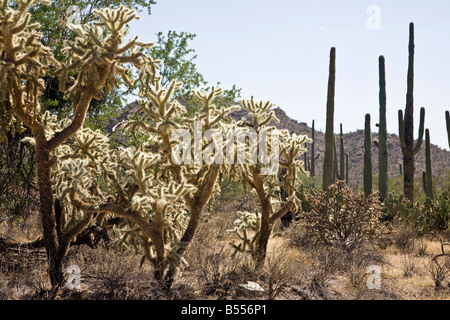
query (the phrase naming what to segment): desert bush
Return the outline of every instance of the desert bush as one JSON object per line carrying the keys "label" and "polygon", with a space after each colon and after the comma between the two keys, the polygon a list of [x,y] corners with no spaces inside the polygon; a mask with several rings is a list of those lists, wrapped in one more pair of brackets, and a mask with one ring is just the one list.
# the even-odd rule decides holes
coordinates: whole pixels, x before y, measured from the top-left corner
{"label": "desert bush", "polygon": [[153,276],[152,269],[140,268],[138,262],[139,258],[132,251],[118,252],[113,252],[105,250],[92,250],[87,248],[77,254],[71,259],[69,259],[69,263],[79,264],[79,266],[82,271],[82,285],[81,290],[84,294],[84,299],[105,300],[159,300],[166,297],[164,289]]}
{"label": "desert bush", "polygon": [[326,191],[312,192],[308,197],[310,202],[313,203],[313,208],[308,212],[304,212],[299,215],[299,219],[305,223],[307,232],[319,243],[329,246],[346,248],[344,249],[351,251],[359,247],[366,242],[379,244],[384,241],[385,233],[383,226],[380,222],[380,204],[376,194],[366,197],[360,192],[356,193],[342,182],[332,185]]}
{"label": "desert bush", "polygon": [[249,261],[247,253],[238,253],[232,257],[232,250],[230,246],[217,244],[215,245],[203,246],[197,250],[190,250],[187,258],[191,269],[193,269],[197,279],[201,279],[200,283],[202,293],[208,296],[215,297],[219,299],[234,297],[238,294],[243,294],[239,289],[240,285],[257,279],[257,275],[253,271],[254,267],[251,258]]}
{"label": "desert bush", "polygon": [[395,246],[399,249],[401,253],[412,253],[414,250],[416,241],[419,237],[417,231],[412,228],[413,227],[402,225],[400,225],[393,234],[393,238]]}
{"label": "desert bush", "polygon": [[263,275],[267,288],[267,292],[266,296],[268,300],[273,300],[284,292],[288,286],[294,282],[300,267],[292,253],[285,249],[283,249],[274,251],[267,256],[265,265],[263,269]]}
{"label": "desert bush", "polygon": [[450,288],[450,283],[447,283],[450,276],[450,255],[445,252],[445,247],[450,245],[441,241],[441,253],[434,256],[428,264],[428,274],[430,278],[434,281],[436,290],[440,290],[444,288]]}
{"label": "desert bush", "polygon": [[309,234],[306,225],[301,221],[296,221],[285,233],[286,238],[288,239],[291,246],[296,247],[303,249],[314,248],[316,242]]}
{"label": "desert bush", "polygon": [[403,273],[404,277],[408,278],[411,277],[417,272],[418,268],[417,262],[416,258],[415,253],[411,252],[406,254],[402,255],[400,262],[403,269]]}
{"label": "desert bush", "polygon": [[424,238],[420,238],[416,243],[416,248],[417,256],[422,257],[426,255],[427,253],[428,246]]}

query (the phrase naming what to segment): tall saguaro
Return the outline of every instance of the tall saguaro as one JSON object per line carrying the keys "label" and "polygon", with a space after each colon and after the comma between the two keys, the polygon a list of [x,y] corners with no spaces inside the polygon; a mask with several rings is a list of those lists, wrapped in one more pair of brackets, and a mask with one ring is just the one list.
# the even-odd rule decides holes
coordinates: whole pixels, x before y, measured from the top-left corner
{"label": "tall saguaro", "polygon": [[312,123],[312,138],[311,149],[310,168],[310,175],[313,177],[315,177],[316,173],[315,168],[315,162],[316,158],[315,153],[315,120],[313,120]]}
{"label": "tall saguaro", "polygon": [[420,117],[419,136],[416,144],[414,147],[414,98],[413,94],[414,88],[414,24],[410,22],[409,39],[409,59],[408,66],[407,89],[406,107],[404,117],[402,110],[399,110],[399,134],[403,158],[404,182],[404,193],[406,198],[413,202],[414,200],[413,194],[414,190],[414,172],[415,174],[414,159],[415,155],[419,152],[423,141],[425,112],[425,108],[421,108]]}
{"label": "tall saguaro", "polygon": [[447,110],[445,114],[446,118],[446,125],[448,138],[449,148],[450,146],[450,112],[448,111]]}
{"label": "tall saguaro", "polygon": [[334,134],[334,106],[335,90],[336,68],[336,48],[332,47],[330,51],[329,79],[328,82],[327,108],[326,119],[325,146],[324,160],[323,167],[323,189],[326,190],[329,186],[333,184],[334,148],[335,139]]}
{"label": "tall saguaro", "polygon": [[431,152],[430,134],[429,129],[425,129],[425,153],[426,169],[423,173],[423,187],[427,197],[434,201],[433,183],[432,178]]}
{"label": "tall saguaro", "polygon": [[386,108],[386,88],[385,65],[385,60],[384,56],[380,56],[379,59],[379,106],[380,104],[379,113],[379,135],[378,150],[379,172],[379,188],[380,198],[383,200],[387,198],[388,192],[388,161],[387,138],[387,131]]}
{"label": "tall saguaro", "polygon": [[371,150],[372,146],[371,123],[371,115],[366,113],[365,120],[365,135],[364,146],[365,150],[364,155],[364,191],[367,198],[372,194],[372,165]]}
{"label": "tall saguaro", "polygon": [[339,180],[345,180],[345,150],[344,146],[343,127],[341,122],[340,127],[340,165]]}

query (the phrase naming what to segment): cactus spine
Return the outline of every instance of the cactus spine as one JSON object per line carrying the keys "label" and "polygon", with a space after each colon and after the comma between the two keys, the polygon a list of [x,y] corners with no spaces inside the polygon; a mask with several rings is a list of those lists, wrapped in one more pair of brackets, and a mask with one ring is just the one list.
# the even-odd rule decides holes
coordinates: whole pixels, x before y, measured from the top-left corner
{"label": "cactus spine", "polygon": [[447,110],[445,114],[446,116],[446,125],[448,138],[449,148],[450,146],[450,112],[448,111]]}
{"label": "cactus spine", "polygon": [[372,192],[372,166],[371,149],[372,145],[371,128],[370,121],[371,123],[371,118],[370,114],[366,114],[365,119],[365,140],[364,145],[365,149],[364,158],[364,190],[366,197],[369,197]]}
{"label": "cactus spine", "polygon": [[334,106],[335,88],[336,66],[336,50],[333,46],[330,51],[329,79],[328,82],[327,110],[326,121],[325,144],[325,150],[323,168],[323,189],[326,190],[329,186],[333,184],[333,169],[334,145],[335,141],[334,132]]}
{"label": "cactus spine", "polygon": [[425,109],[421,107],[420,116],[419,135],[416,146],[414,146],[414,120],[413,116],[414,110],[414,99],[413,95],[414,81],[414,24],[410,22],[409,43],[409,59],[408,66],[407,89],[407,99],[404,118],[402,110],[399,110],[399,134],[403,158],[404,186],[404,193],[406,198],[413,202],[414,198],[413,194],[414,188],[414,157],[419,151],[423,141]]}
{"label": "cactus spine", "polygon": [[379,85],[380,89],[379,94],[379,102],[380,106],[379,111],[379,139],[378,143],[379,171],[379,191],[381,200],[386,199],[388,195],[388,161],[387,138],[387,132],[386,109],[386,89],[385,66],[385,60],[384,56],[379,56]]}
{"label": "cactus spine", "polygon": [[423,183],[423,187],[426,194],[427,198],[434,199],[433,190],[432,174],[431,161],[430,135],[429,130],[429,129],[425,129],[425,148],[426,166],[426,170],[422,172]]}

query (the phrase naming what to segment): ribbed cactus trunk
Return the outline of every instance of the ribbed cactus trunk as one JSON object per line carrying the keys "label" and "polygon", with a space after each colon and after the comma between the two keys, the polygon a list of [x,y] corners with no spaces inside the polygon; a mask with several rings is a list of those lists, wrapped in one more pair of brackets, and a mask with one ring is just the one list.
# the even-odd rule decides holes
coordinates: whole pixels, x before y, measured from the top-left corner
{"label": "ribbed cactus trunk", "polygon": [[431,151],[430,134],[429,129],[425,129],[425,151],[426,165],[426,169],[423,173],[423,185],[425,193],[427,197],[433,200],[434,199],[433,188],[432,176],[431,155]]}
{"label": "ribbed cactus trunk", "polygon": [[333,184],[334,146],[335,142],[334,131],[334,106],[335,90],[336,68],[336,50],[333,46],[330,51],[329,79],[328,82],[327,109],[326,118],[325,149],[323,167],[323,190],[327,190],[329,186]]}
{"label": "ribbed cactus trunk", "polygon": [[388,194],[388,161],[387,138],[387,131],[386,108],[386,89],[385,66],[385,60],[384,56],[379,56],[379,85],[380,89],[379,94],[379,102],[380,106],[379,111],[379,140],[378,144],[379,178],[379,189],[380,197],[382,201],[387,198]]}
{"label": "ribbed cactus trunk", "polygon": [[408,66],[407,89],[407,93],[405,113],[403,118],[403,112],[399,109],[399,134],[403,157],[404,189],[405,198],[409,199],[412,203],[414,200],[414,175],[415,171],[414,162],[414,157],[420,150],[423,139],[423,130],[425,113],[425,109],[421,108],[420,118],[419,137],[416,146],[414,146],[414,116],[414,98],[413,94],[414,88],[414,24],[410,23],[409,42],[409,59]]}
{"label": "ribbed cactus trunk", "polygon": [[450,112],[448,111],[447,110],[445,114],[446,116],[446,125],[448,138],[449,148],[450,146]]}
{"label": "ribbed cactus trunk", "polygon": [[335,138],[334,140],[333,157],[333,173],[332,177],[333,183],[336,183],[337,178],[339,181],[339,171],[337,157],[336,140]]}
{"label": "ribbed cactus trunk", "polygon": [[340,127],[340,167],[339,180],[345,180],[345,151],[344,146],[343,127],[341,122]]}
{"label": "ribbed cactus trunk", "polygon": [[345,167],[346,165],[345,177],[345,181],[348,186],[349,180],[349,154],[347,151],[346,156],[346,162]]}
{"label": "ribbed cactus trunk", "polygon": [[372,163],[371,150],[372,146],[371,123],[371,118],[370,114],[366,114],[365,119],[365,135],[364,146],[365,150],[364,155],[364,191],[367,198],[372,194]]}
{"label": "ribbed cactus trunk", "polygon": [[312,135],[311,152],[311,156],[310,173],[311,177],[315,177],[316,174],[315,169],[315,159],[316,161],[315,152],[315,120],[313,120],[312,123]]}

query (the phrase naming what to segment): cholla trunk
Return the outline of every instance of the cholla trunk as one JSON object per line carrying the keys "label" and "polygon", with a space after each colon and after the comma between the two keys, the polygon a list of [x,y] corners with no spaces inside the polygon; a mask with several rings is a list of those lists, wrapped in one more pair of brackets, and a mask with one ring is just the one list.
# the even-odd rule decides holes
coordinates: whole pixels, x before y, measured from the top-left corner
{"label": "cholla trunk", "polygon": [[[206,205],[209,201],[213,192],[216,182],[219,176],[220,170],[218,165],[213,165],[207,181],[199,195],[193,199],[188,199],[191,214],[189,220],[188,225],[180,241],[190,243],[192,240],[198,227],[203,211]],[[164,278],[165,285],[167,290],[169,290],[173,282],[175,276],[178,269],[178,265],[174,265],[168,269]]]}
{"label": "cholla trunk", "polygon": [[264,190],[264,186],[260,176],[260,172],[259,168],[255,168],[252,173],[254,185],[261,205],[261,220],[260,235],[259,239],[257,243],[256,253],[256,268],[258,269],[263,266],[265,260],[267,248],[268,241],[271,233],[272,226],[270,222],[271,206],[270,202]]}
{"label": "cholla trunk", "polygon": [[43,132],[39,134],[35,133],[36,147],[35,155],[37,166],[37,173],[40,204],[40,213],[44,239],[48,261],[48,271],[52,287],[55,287],[63,282],[62,261],[60,258],[60,254],[57,254],[58,248],[58,239],[56,229],[56,222],[53,204],[53,196],[51,180],[50,153],[45,147],[46,141]]}

